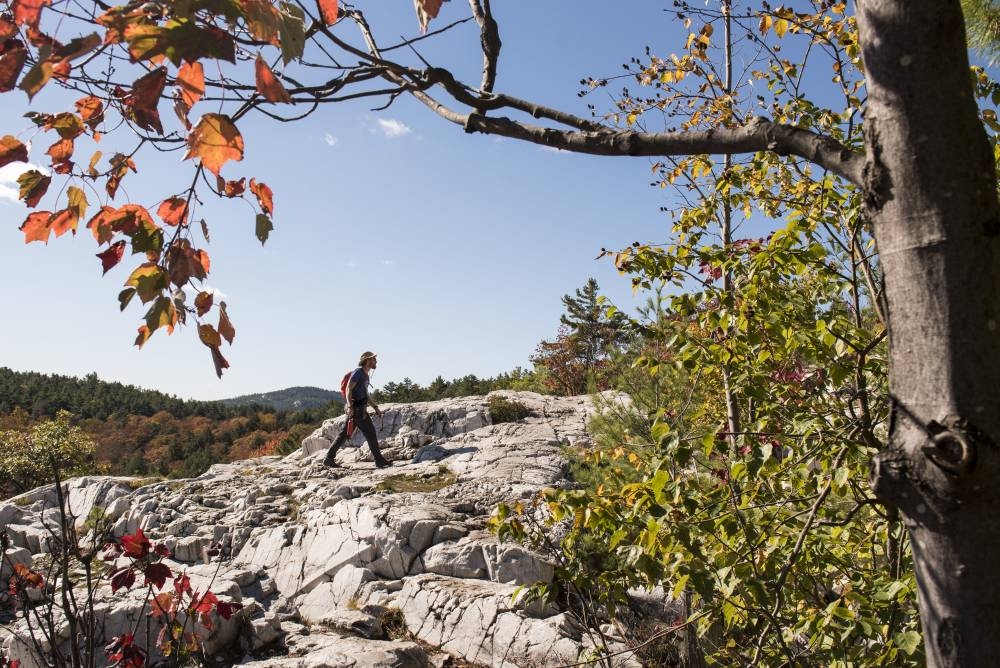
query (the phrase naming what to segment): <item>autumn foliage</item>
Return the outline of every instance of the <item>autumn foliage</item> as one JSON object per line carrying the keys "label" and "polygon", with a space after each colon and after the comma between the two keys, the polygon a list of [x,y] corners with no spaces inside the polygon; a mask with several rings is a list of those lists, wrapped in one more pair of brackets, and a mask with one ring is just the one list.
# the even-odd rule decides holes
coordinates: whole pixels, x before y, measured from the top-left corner
{"label": "autumn foliage", "polygon": [[[140,668],[148,663],[151,648],[155,647],[170,665],[179,665],[200,653],[203,641],[214,628],[218,620],[228,620],[243,607],[241,603],[223,600],[208,589],[201,591],[194,588],[189,576],[183,571],[177,572],[164,561],[172,555],[162,543],[153,544],[141,529],[109,541],[104,546],[99,561],[91,562],[92,554],[87,559],[87,569],[93,562],[97,567],[86,578],[86,594],[91,600],[100,584],[109,584],[112,594],[121,595],[137,587],[146,589],[141,614],[133,627],[111,638],[104,637],[104,626],[86,615],[77,620],[79,633],[72,641],[88,646],[96,642],[103,644],[103,653],[109,665],[132,668]],[[73,586],[51,569],[46,573],[42,568],[16,563],[10,564],[12,572],[6,584],[5,601],[26,618],[40,619],[46,615],[45,608],[56,605],[57,600],[72,597],[75,604],[79,603],[72,592]],[[37,643],[36,647],[63,660],[62,651],[54,648],[51,643]],[[87,651],[78,647],[70,650],[76,666],[79,659],[87,659]],[[67,550],[56,555],[55,562],[80,549],[77,545],[68,545]],[[205,560],[218,556],[221,550],[211,545],[205,552]],[[5,532],[0,532],[0,544],[5,551],[10,544]],[[15,667],[18,661],[8,662],[6,656],[0,655],[0,665]],[[152,637],[141,639],[147,632],[156,632],[155,642],[151,644]],[[39,629],[40,637],[45,639],[50,630]]]}
{"label": "autumn foliage", "polygon": [[[286,66],[303,58],[309,40],[321,32],[336,41],[329,30],[345,16],[337,0],[306,3],[264,0],[198,0],[182,3],[81,4],[78,8],[47,0],[4,0],[0,5],[0,93],[22,90],[32,102],[45,87],[54,83],[76,95],[69,110],[28,113],[38,132],[33,140],[49,160],[49,170],[30,168],[18,177],[19,197],[31,210],[20,225],[26,243],[43,242],[86,228],[97,242],[99,266],[104,275],[129,258],[137,259],[118,297],[122,311],[136,300],[144,314],[134,342],[140,348],[160,329],[169,333],[192,320],[219,376],[230,365],[221,352],[223,340],[232,345],[235,332],[223,301],[214,302],[206,281],[212,266],[206,250],[210,226],[198,212],[204,194],[247,200],[255,210],[252,230],[263,245],[274,228],[275,203],[271,188],[253,175],[233,174],[246,151],[245,139],[237,124],[249,113],[266,105],[316,102],[317,88],[287,87]],[[125,181],[141,171],[142,150],[152,145],[162,151],[182,149],[194,172],[185,185],[153,202],[118,202]],[[21,138],[0,133],[0,166],[29,161],[29,145]],[[443,0],[419,0],[415,3],[421,31],[438,14]],[[103,151],[98,148],[105,133],[127,134],[132,147]],[[345,85],[341,82],[327,86],[331,92]]]}

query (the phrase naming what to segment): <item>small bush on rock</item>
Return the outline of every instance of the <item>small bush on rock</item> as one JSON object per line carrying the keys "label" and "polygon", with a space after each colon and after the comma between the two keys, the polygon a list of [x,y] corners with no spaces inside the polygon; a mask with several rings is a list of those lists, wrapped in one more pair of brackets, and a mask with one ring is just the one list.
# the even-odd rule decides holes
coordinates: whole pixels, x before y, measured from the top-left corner
{"label": "small bush on rock", "polygon": [[528,407],[522,403],[517,401],[508,399],[500,395],[491,395],[488,399],[488,412],[492,423],[496,424],[508,422],[516,422],[533,415],[532,411]]}

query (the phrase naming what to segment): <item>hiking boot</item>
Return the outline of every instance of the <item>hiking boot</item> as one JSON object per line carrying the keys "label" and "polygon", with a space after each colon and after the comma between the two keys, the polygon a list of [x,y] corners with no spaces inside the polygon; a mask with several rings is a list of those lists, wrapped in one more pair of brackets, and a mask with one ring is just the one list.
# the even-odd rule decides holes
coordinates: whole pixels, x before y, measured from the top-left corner
{"label": "hiking boot", "polygon": [[390,467],[392,466],[392,462],[387,460],[375,461],[375,466],[380,469],[383,468]]}
{"label": "hiking boot", "polygon": [[342,468],[342,466],[335,461],[331,460],[324,460],[323,465],[329,468]]}

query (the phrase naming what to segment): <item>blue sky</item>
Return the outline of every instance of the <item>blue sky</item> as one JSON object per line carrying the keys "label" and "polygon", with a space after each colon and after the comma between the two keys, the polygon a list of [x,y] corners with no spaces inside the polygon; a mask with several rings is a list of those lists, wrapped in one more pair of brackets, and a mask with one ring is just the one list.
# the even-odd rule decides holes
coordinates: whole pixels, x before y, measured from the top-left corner
{"label": "blue sky", "polygon": [[[364,349],[380,355],[376,386],[408,377],[424,385],[437,376],[492,375],[527,365],[538,341],[555,336],[563,297],[594,277],[612,302],[627,310],[643,300],[606,260],[595,260],[600,248],[666,240],[670,221],[658,208],[670,204],[666,191],[649,186],[651,160],[581,156],[489,136],[468,135],[411,99],[402,98],[387,109],[373,112],[374,100],[329,105],[303,121],[282,125],[258,115],[239,122],[247,147],[244,161],[223,167],[225,178],[256,177],[275,190],[275,229],[264,248],[254,236],[254,209],[238,199],[219,203],[208,192],[194,218],[205,217],[211,232],[209,285],[225,296],[237,334],[233,347],[222,346],[232,366],[219,381],[193,327],[157,332],[141,351],[131,344],[144,311],[136,304],[120,314],[116,297],[135,262],[127,259],[102,278],[95,243],[88,231],[26,246],[17,228],[28,211],[12,192],[14,165],[0,171],[0,294],[6,311],[0,331],[0,366],[71,375],[89,374],[191,398],[214,399],[305,384],[332,388]],[[686,32],[663,2],[602,3],[542,1],[495,3],[503,41],[497,90],[586,116],[588,101],[602,111],[611,108],[606,91],[578,99],[579,79],[621,74],[622,65],[649,45],[661,56],[682,49]],[[163,199],[186,188],[193,172],[180,153],[146,154],[138,160],[140,174],[127,176],[115,204],[133,201],[153,208]],[[477,29],[471,22],[447,35],[420,42],[421,55],[477,85],[482,65]],[[356,2],[383,39],[418,32],[410,0]],[[22,91],[2,95],[0,132],[28,141],[35,130],[21,115],[30,108]],[[30,109],[55,112],[70,107],[72,100],[50,83]],[[468,14],[467,2],[447,2],[432,29]],[[46,135],[32,147],[32,162],[45,165]],[[109,156],[120,137],[107,136],[98,147]],[[352,26],[344,21],[335,30],[357,43]],[[165,101],[160,108],[166,125],[177,125]],[[41,208],[51,204],[61,182],[58,176]]]}
{"label": "blue sky", "polygon": [[[298,385],[332,387],[364,349],[381,355],[375,385],[408,377],[420,383],[472,373],[485,377],[525,365],[538,342],[555,334],[564,296],[594,276],[610,299],[628,309],[634,302],[628,278],[618,275],[606,260],[594,261],[600,249],[665,238],[668,222],[658,209],[664,202],[662,191],[648,187],[650,161],[571,155],[494,137],[468,136],[412,100],[402,99],[384,111],[371,111],[372,101],[330,105],[302,122],[281,125],[259,116],[239,124],[247,145],[245,161],[224,167],[226,177],[257,176],[275,191],[275,230],[263,249],[254,236],[252,207],[237,201],[215,202],[206,197],[201,212],[211,229],[211,286],[225,295],[237,333],[233,346],[222,349],[232,366],[219,381],[193,327],[155,334],[141,351],[131,344],[143,312],[136,305],[119,314],[116,296],[133,265],[127,260],[101,278],[96,244],[88,232],[25,246],[18,228],[28,209],[11,197],[12,168],[0,172],[0,285],[5,314],[0,332],[0,366],[77,376],[95,371],[100,377],[198,399],[213,399]],[[607,98],[576,98],[582,76],[614,74],[647,43],[672,49],[678,29],[659,3],[604,3],[497,3],[504,42],[498,90],[585,114],[588,100],[604,107]],[[176,153],[140,159],[140,173],[125,178],[127,197],[150,207],[190,182],[192,165]],[[481,64],[476,29],[467,24],[448,39],[425,41],[423,54],[477,83]],[[384,35],[415,35],[417,27],[410,2],[359,4]],[[21,91],[3,95],[0,132],[30,140],[33,130],[21,114],[29,108]],[[55,111],[68,100],[52,84],[37,97],[32,109]],[[48,137],[39,137],[30,154],[34,163],[47,164]],[[453,1],[441,10],[444,22],[465,15],[467,4]],[[160,115],[173,122],[164,102]]]}

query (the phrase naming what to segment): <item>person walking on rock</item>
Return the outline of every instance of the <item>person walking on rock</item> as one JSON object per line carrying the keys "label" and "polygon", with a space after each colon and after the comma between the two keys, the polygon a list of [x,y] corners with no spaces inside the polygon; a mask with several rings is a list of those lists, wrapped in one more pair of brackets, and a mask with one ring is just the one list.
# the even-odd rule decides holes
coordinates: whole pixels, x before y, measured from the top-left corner
{"label": "person walking on rock", "polygon": [[327,452],[324,464],[329,467],[337,467],[335,459],[338,450],[348,438],[354,427],[359,428],[365,437],[373,456],[376,468],[383,468],[392,465],[383,456],[380,450],[375,428],[367,409],[367,405],[371,405],[376,415],[381,417],[382,411],[370,398],[368,390],[370,383],[370,372],[377,367],[377,357],[375,353],[367,351],[361,355],[358,368],[351,375],[345,391],[345,412],[348,417],[341,432]]}

